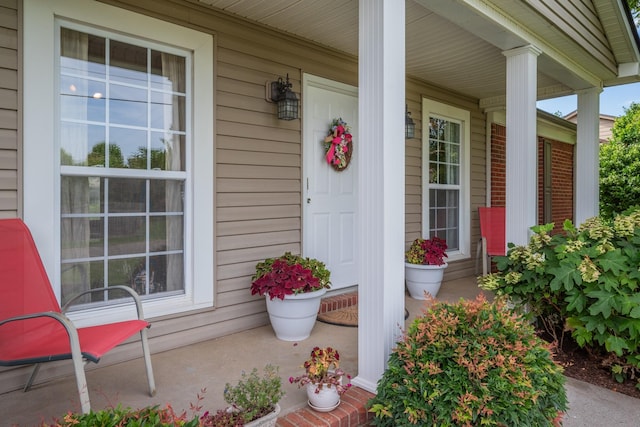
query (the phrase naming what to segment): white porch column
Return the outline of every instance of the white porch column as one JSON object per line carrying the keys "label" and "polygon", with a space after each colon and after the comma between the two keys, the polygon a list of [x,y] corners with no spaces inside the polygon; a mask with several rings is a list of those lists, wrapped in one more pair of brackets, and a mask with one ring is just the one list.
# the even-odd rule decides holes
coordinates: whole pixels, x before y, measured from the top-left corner
{"label": "white porch column", "polygon": [[536,122],[537,56],[542,52],[534,46],[527,46],[503,52],[506,57],[507,84],[506,89],[506,240],[517,245],[528,244],[530,227],[537,224],[537,168],[538,164],[537,153]]}
{"label": "white porch column", "polygon": [[405,3],[392,0],[359,0],[359,142],[354,155],[357,159],[359,175],[358,213],[359,217],[359,278],[358,375],[352,383],[374,393],[376,386],[384,371],[392,348],[400,335],[400,325],[404,324],[404,215],[405,150],[404,127],[405,97]]}
{"label": "white porch column", "polygon": [[587,219],[597,215],[599,211],[599,100],[600,88],[593,88],[577,92],[577,141],[575,154],[574,191],[574,225],[580,225]]}

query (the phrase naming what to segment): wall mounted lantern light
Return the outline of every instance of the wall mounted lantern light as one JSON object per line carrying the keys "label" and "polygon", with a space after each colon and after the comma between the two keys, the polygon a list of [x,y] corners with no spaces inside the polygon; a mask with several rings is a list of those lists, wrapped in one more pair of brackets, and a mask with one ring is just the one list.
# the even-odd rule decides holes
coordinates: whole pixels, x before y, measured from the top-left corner
{"label": "wall mounted lantern light", "polygon": [[408,110],[408,106],[406,106],[405,121],[405,139],[411,139],[415,137],[415,124],[412,118],[411,119],[411,114]]}
{"label": "wall mounted lantern light", "polygon": [[292,84],[287,73],[286,81],[279,77],[278,80],[267,84],[267,101],[277,103],[278,119],[285,120],[293,120],[298,118],[298,108],[299,102],[295,93],[291,90]]}

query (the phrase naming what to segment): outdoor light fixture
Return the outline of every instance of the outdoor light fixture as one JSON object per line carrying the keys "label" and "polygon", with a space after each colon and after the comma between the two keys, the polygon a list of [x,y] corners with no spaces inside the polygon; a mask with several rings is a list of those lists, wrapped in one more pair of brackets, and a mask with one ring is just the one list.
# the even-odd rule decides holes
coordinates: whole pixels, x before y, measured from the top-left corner
{"label": "outdoor light fixture", "polygon": [[408,110],[408,106],[406,104],[405,125],[405,139],[411,139],[415,137],[415,124],[412,118],[411,119],[411,114]]}
{"label": "outdoor light fixture", "polygon": [[278,80],[270,83],[270,91],[269,88],[269,83],[267,83],[267,101],[277,103],[278,119],[285,120],[293,120],[298,118],[298,106],[299,102],[295,93],[291,90],[292,84],[290,83],[288,73],[285,81],[280,76]]}

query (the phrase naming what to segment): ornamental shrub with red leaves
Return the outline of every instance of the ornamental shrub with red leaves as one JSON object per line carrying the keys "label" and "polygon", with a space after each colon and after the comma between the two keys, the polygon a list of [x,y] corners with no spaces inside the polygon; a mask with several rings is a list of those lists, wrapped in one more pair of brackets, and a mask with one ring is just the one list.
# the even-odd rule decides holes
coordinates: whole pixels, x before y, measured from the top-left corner
{"label": "ornamental shrub with red leaves", "polygon": [[545,427],[558,426],[568,406],[561,367],[554,363],[547,343],[538,338],[533,327],[522,317],[509,310],[501,303],[490,304],[481,296],[474,301],[461,301],[455,304],[431,301],[432,305],[426,308],[422,316],[415,319],[391,355],[386,370],[377,385],[377,395],[369,401],[370,411],[376,414],[372,425],[393,427],[418,425],[423,426],[477,427],[486,425],[502,427]]}
{"label": "ornamental shrub with red leaves", "polygon": [[330,273],[322,262],[314,259],[301,257],[288,252],[278,258],[270,258],[256,265],[256,274],[252,277],[251,294],[264,295],[268,294],[271,299],[277,298],[284,299],[286,295],[290,295],[310,292],[330,287]]}

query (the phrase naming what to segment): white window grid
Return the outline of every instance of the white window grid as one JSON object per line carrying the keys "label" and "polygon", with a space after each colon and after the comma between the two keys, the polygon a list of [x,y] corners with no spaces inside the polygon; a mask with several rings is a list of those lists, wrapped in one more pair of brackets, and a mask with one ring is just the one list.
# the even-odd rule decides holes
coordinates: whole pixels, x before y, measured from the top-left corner
{"label": "white window grid", "polygon": [[[109,44],[112,39],[139,46],[144,46],[147,50],[147,77],[146,86],[117,81],[118,85],[135,89],[143,89],[147,91],[147,126],[140,126],[117,124],[118,128],[146,131],[147,137],[146,145],[147,153],[151,152],[151,132],[161,132],[173,135],[185,136],[186,140],[186,171],[162,171],[151,168],[151,156],[147,155],[147,169],[132,169],[110,168],[109,158],[110,102],[105,103],[105,122],[67,118],[62,119],[58,108],[58,124],[63,122],[87,125],[105,126],[105,167],[74,166],[60,165],[60,176],[72,176],[105,178],[104,201],[104,213],[75,214],[71,213],[60,214],[60,218],[103,218],[105,230],[103,256],[61,260],[61,265],[79,262],[87,262],[104,261],[105,284],[108,284],[108,262],[112,260],[144,257],[147,266],[150,256],[182,254],[186,255],[185,251],[188,246],[185,234],[182,250],[150,251],[148,238],[145,243],[145,252],[114,255],[108,255],[108,218],[119,217],[144,217],[145,225],[145,235],[149,237],[149,218],[155,216],[181,216],[185,219],[188,206],[183,197],[183,212],[150,212],[149,184],[151,179],[179,180],[184,182],[184,189],[189,185],[189,165],[190,153],[189,132],[191,120],[190,104],[188,100],[191,86],[190,80],[192,61],[190,53],[186,51],[135,38],[103,31],[99,29],[75,23],[59,20],[56,33],[59,36],[61,27],[68,28],[105,38],[105,51],[109,53]],[[139,178],[146,179],[146,191],[145,212],[125,213],[110,213],[108,207],[108,186],[109,178]],[[151,49],[185,57],[186,92],[180,92],[165,90],[151,87]],[[153,93],[175,96],[184,96],[188,99],[185,103],[185,131],[160,129],[151,127],[151,100]],[[110,100],[110,55],[106,53],[105,78],[100,78],[84,74],[68,72],[59,72],[60,76],[76,77],[105,84],[105,99]],[[160,295],[143,295],[144,300],[187,292],[186,282],[184,291],[164,292]],[[149,279],[148,274],[145,278],[145,291],[149,292]],[[78,304],[75,309],[84,309],[85,304]],[[109,295],[105,291],[104,301],[109,302]],[[187,267],[187,260],[184,256],[183,268]],[[56,44],[59,49],[60,44],[59,37]],[[56,56],[59,60],[60,55],[59,50]],[[183,273],[183,279],[187,276]]]}

